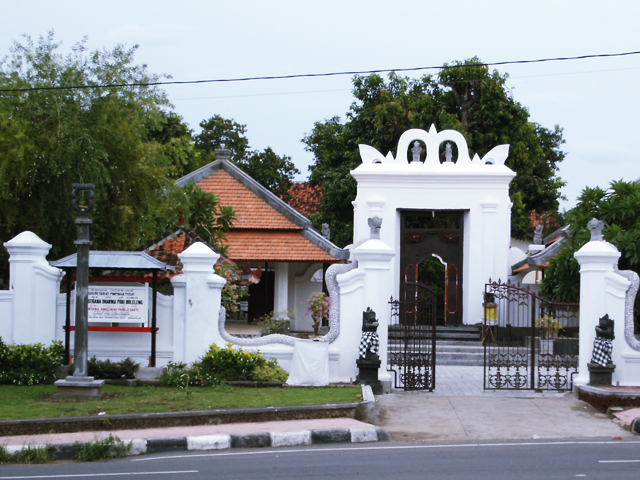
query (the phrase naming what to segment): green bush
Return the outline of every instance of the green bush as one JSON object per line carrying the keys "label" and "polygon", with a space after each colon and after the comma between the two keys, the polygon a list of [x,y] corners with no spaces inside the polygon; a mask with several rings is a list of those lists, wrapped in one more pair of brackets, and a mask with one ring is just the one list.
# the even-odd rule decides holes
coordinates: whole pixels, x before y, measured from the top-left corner
{"label": "green bush", "polygon": [[127,357],[127,358],[118,363],[111,363],[108,359],[104,361],[97,360],[95,356],[88,361],[88,375],[98,379],[133,379],[140,366],[139,364],[134,362],[131,358]]}
{"label": "green bush", "polygon": [[89,462],[109,458],[120,458],[125,456],[131,450],[131,443],[126,444],[116,436],[110,434],[107,438],[100,440],[97,439],[91,442],[82,443],[75,441],[76,451],[75,460],[82,462]]}
{"label": "green bush", "polygon": [[230,342],[225,348],[221,348],[214,344],[200,361],[200,371],[202,375],[217,375],[224,381],[253,380],[255,369],[258,367],[267,365],[267,360],[260,354],[233,348]]}
{"label": "green bush", "polygon": [[21,345],[6,345],[0,337],[0,384],[34,385],[42,382],[48,378],[53,377],[55,368],[63,364],[64,356],[64,349],[62,342],[54,341],[49,347],[45,347],[41,344]]}
{"label": "green bush", "polygon": [[202,386],[219,385],[222,381],[219,375],[212,375],[202,371],[200,362],[195,362],[190,366],[180,362],[176,364],[169,362],[167,365],[167,371],[161,375],[160,379],[162,386],[169,387],[187,388],[190,386]]}
{"label": "green bush", "polygon": [[233,348],[230,342],[224,349],[213,344],[203,358],[189,366],[183,363],[175,364],[171,363],[167,364],[167,372],[162,375],[160,379],[163,386],[185,388],[189,386],[199,386],[218,385],[226,381],[269,381],[277,382],[286,381],[288,373],[278,366],[275,359],[267,360],[259,353],[254,353]]}
{"label": "green bush", "polygon": [[289,374],[281,367],[276,363],[278,362],[274,359],[269,360],[267,365],[257,367],[254,372],[254,376],[253,380],[257,381],[266,382],[286,382],[288,378]]}

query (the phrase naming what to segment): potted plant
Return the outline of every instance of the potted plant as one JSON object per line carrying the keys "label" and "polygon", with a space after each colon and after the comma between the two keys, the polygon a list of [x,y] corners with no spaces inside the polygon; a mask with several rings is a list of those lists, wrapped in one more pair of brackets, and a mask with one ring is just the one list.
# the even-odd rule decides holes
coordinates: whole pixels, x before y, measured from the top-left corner
{"label": "potted plant", "polygon": [[557,319],[550,317],[541,317],[536,320],[536,325],[540,330],[540,354],[553,354],[553,342],[558,332],[562,327],[560,323]]}
{"label": "potted plant", "polygon": [[330,297],[323,292],[316,292],[311,295],[306,303],[308,308],[306,313],[310,314],[313,320],[313,326],[314,336],[319,336],[320,327],[323,319],[328,319],[330,307]]}

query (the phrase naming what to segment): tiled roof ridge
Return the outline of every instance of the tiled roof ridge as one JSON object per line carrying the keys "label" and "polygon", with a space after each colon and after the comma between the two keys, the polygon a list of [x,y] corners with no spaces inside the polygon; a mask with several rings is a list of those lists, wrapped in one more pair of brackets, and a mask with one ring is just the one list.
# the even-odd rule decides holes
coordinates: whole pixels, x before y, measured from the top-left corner
{"label": "tiled roof ridge", "polygon": [[174,183],[180,187],[184,186],[189,182],[196,184],[222,168],[233,178],[279,213],[286,217],[291,222],[303,228],[311,227],[311,222],[302,214],[289,205],[243,171],[229,160],[221,159],[210,163],[179,179]]}

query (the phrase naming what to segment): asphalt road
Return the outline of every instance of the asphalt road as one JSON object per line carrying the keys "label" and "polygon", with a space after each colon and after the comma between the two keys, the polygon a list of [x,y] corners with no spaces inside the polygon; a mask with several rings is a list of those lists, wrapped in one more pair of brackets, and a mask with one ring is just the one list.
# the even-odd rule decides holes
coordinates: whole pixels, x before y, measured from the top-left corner
{"label": "asphalt road", "polygon": [[139,478],[188,480],[203,479],[249,479],[253,480],[268,479],[361,479],[498,480],[502,479],[535,480],[571,479],[636,480],[640,477],[640,441],[587,439],[567,441],[543,441],[446,444],[413,444],[393,442],[372,444],[280,449],[261,449],[158,455],[153,455],[86,464],[66,463],[29,466],[0,466],[0,479],[123,479]]}

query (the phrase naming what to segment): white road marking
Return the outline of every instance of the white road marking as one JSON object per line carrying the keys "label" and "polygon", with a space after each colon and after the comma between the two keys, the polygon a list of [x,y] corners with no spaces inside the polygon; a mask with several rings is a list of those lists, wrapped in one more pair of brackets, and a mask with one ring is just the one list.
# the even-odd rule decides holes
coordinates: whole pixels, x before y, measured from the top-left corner
{"label": "white road marking", "polygon": [[40,479],[63,478],[90,477],[106,477],[113,476],[136,475],[172,475],[177,474],[198,473],[198,470],[186,470],[184,471],[165,471],[143,472],[131,472],[109,473],[85,474],[68,474],[56,475],[34,476],[6,476],[0,477],[1,480],[10,479]]}
{"label": "white road marking", "polygon": [[473,444],[458,444],[398,446],[341,447],[323,448],[286,449],[262,450],[239,452],[218,451],[215,453],[209,453],[178,455],[155,457],[145,457],[132,459],[131,462],[162,460],[169,459],[220,456],[268,455],[278,454],[293,453],[323,452],[359,450],[367,451],[374,450],[424,449],[445,449],[468,448],[497,447],[537,446],[554,445],[582,445],[629,444],[640,444],[640,441],[621,441],[582,441],[564,442],[560,441],[546,442],[501,443]]}
{"label": "white road marking", "polygon": [[640,460],[600,460],[599,463],[640,463]]}

